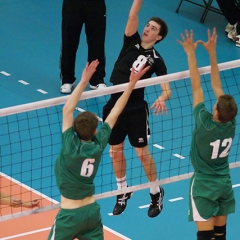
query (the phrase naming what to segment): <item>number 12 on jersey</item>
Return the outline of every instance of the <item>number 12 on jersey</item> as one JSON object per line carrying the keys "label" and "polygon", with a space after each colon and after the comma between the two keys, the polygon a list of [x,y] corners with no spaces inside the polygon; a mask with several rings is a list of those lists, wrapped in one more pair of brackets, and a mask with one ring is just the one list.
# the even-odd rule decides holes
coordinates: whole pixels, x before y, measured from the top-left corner
{"label": "number 12 on jersey", "polygon": [[[214,141],[216,142],[212,142],[209,144],[213,147],[211,159],[214,159],[226,157],[229,153],[230,147],[231,149],[232,142],[232,138],[227,138],[228,139],[224,139],[222,142],[219,140]],[[220,147],[224,147],[223,151],[220,153],[219,149]]]}

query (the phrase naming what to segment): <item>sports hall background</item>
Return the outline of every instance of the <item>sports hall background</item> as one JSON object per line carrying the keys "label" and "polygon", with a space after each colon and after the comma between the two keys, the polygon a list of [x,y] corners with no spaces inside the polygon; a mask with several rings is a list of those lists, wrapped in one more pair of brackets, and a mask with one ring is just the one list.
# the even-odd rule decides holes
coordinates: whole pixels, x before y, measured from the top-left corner
{"label": "sports hall background", "polygon": [[[0,5],[0,71],[10,72],[11,78],[0,73],[0,93],[1,97],[0,108],[12,106],[62,96],[59,90],[60,85],[59,72],[59,58],[61,39],[61,11],[62,1],[58,0],[20,0],[1,0]],[[164,186],[165,192],[164,207],[163,211],[158,217],[151,219],[147,217],[147,208],[140,209],[139,206],[149,205],[149,189],[135,192],[125,212],[117,217],[109,216],[115,202],[115,198],[100,200],[103,224],[131,239],[138,240],[158,239],[169,240],[183,240],[194,239],[196,228],[194,223],[189,223],[187,219],[188,203],[188,187],[189,179]],[[139,16],[140,22],[139,31],[141,32],[148,19],[152,16],[158,16],[164,19],[169,27],[169,33],[165,40],[159,43],[156,48],[165,60],[169,73],[187,70],[186,56],[181,46],[175,40],[180,38],[179,34],[186,29],[194,29],[195,39],[207,40],[207,29],[217,27],[218,37],[217,54],[219,63],[240,59],[240,49],[226,37],[224,30],[227,22],[223,16],[213,12],[209,12],[204,23],[199,23],[203,9],[200,7],[184,1],[179,13],[174,13],[180,0],[144,0]],[[121,47],[125,25],[132,0],[106,0],[107,12],[106,57],[106,74],[105,82],[109,85],[109,78],[112,69]],[[240,215],[240,187],[234,189],[237,203],[236,213],[229,216],[227,228],[229,239],[240,239],[239,219]],[[83,30],[76,63],[76,74],[77,80],[81,76],[81,72],[86,63],[87,49],[84,30]],[[197,53],[199,67],[208,66],[209,60],[206,51],[199,47]],[[240,184],[240,168],[231,169],[233,184]],[[17,81],[23,80],[31,84],[26,86]],[[184,199],[177,201],[168,201],[180,197]],[[41,89],[48,93],[45,94],[35,91]]]}

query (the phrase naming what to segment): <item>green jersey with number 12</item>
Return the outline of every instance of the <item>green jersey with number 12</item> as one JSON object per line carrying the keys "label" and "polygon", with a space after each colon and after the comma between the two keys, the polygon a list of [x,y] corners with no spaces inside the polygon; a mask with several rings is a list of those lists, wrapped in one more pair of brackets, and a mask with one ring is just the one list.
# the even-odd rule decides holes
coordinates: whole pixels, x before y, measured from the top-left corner
{"label": "green jersey with number 12", "polygon": [[235,135],[236,123],[235,119],[229,122],[225,123],[217,122],[213,119],[211,114],[206,110],[204,103],[199,103],[194,109],[195,127],[193,131],[190,155],[192,164],[194,168],[194,171],[208,175],[219,175],[223,176],[229,174],[229,169],[228,156],[232,145],[233,139]]}

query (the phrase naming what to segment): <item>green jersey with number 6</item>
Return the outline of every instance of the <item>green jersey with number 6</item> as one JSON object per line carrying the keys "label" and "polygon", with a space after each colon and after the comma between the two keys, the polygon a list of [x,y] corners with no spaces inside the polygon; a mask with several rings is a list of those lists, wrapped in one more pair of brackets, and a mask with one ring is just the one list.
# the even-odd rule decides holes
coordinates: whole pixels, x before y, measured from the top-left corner
{"label": "green jersey with number 6", "polygon": [[194,109],[195,127],[193,131],[190,156],[194,171],[208,175],[219,175],[223,176],[229,174],[229,167],[228,158],[229,152],[231,148],[232,142],[235,135],[236,123],[235,119],[229,122],[225,123],[217,122],[213,119],[211,114],[207,111],[204,103],[199,103]]}
{"label": "green jersey with number 6", "polygon": [[86,198],[86,197],[94,195],[95,191],[94,179],[96,175],[98,169],[102,154],[108,142],[111,130],[108,124],[104,123],[99,131],[95,135],[91,141],[81,141],[75,133],[72,127],[68,129],[62,133],[62,147],[59,155],[56,161],[55,166],[55,174],[58,188],[62,196],[69,199],[77,200]]}

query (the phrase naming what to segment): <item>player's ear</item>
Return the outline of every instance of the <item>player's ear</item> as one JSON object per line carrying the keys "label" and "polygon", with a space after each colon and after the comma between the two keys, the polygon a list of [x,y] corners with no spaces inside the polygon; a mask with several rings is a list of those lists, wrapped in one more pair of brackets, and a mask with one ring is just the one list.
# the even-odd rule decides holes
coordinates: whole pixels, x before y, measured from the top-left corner
{"label": "player's ear", "polygon": [[213,114],[215,119],[219,120],[217,119],[219,119],[219,114],[217,110],[218,109],[215,109]]}
{"label": "player's ear", "polygon": [[156,39],[156,41],[158,41],[162,39],[162,36],[158,35]]}

